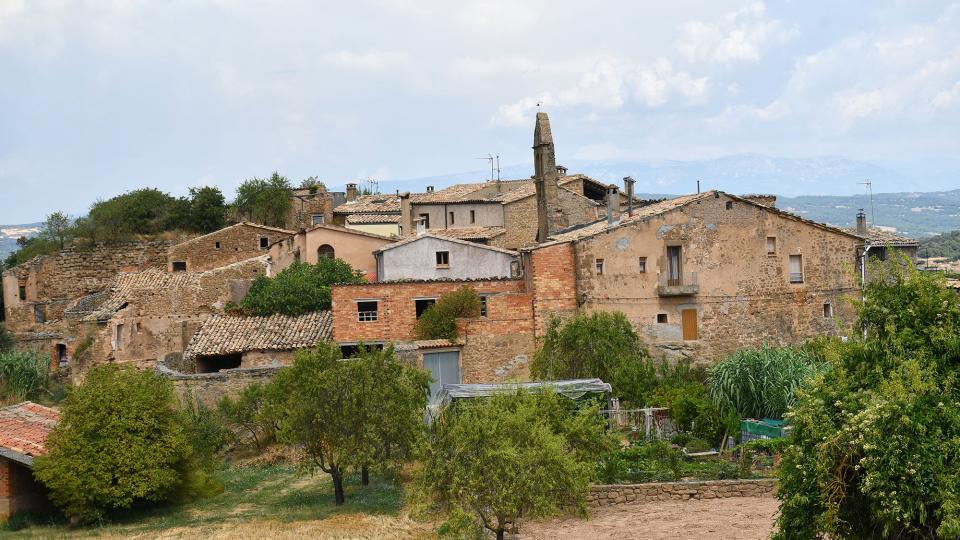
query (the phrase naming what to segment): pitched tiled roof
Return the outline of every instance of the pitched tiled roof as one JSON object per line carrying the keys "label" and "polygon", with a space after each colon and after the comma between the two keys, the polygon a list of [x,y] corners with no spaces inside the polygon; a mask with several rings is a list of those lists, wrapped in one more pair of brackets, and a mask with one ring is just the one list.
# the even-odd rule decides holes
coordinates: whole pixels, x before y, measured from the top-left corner
{"label": "pitched tiled roof", "polygon": [[268,226],[250,222],[242,222],[228,226],[213,232],[200,236],[189,239],[174,245],[173,247],[177,247],[192,243],[213,237],[231,229],[243,227],[256,229],[288,235],[293,235],[295,231]]}
{"label": "pitched tiled roof", "polygon": [[400,220],[400,214],[398,212],[394,214],[351,214],[346,217],[346,223],[351,224],[397,224]]}
{"label": "pitched tiled roof", "polygon": [[0,455],[10,458],[27,465],[31,465],[34,457],[46,454],[47,450],[45,445],[47,438],[59,419],[59,411],[28,401],[19,404],[0,408]]}
{"label": "pitched tiled roof", "polygon": [[334,210],[334,214],[375,213],[399,213],[400,209],[400,204],[399,197],[392,195],[362,195],[357,197],[354,201],[349,201],[337,206]]}
{"label": "pitched tiled roof", "polygon": [[236,354],[249,351],[264,350],[290,350],[311,347],[322,341],[330,341],[332,333],[332,318],[329,310],[296,316],[277,315],[254,317],[215,315],[207,319],[191,340],[184,353],[185,360],[202,356]]}
{"label": "pitched tiled roof", "polygon": [[878,228],[868,228],[866,235],[861,234],[854,228],[845,228],[844,231],[855,235],[865,239],[872,245],[897,246],[905,247],[918,246],[918,240],[902,236],[890,231],[885,230]]}
{"label": "pitched tiled roof", "polygon": [[441,236],[463,240],[488,240],[496,237],[506,232],[505,227],[464,227],[462,228],[431,229],[431,233]]}
{"label": "pitched tiled roof", "polygon": [[433,339],[431,340],[420,340],[414,341],[414,344],[417,349],[430,349],[452,347],[457,347],[462,344],[457,340],[439,339]]}

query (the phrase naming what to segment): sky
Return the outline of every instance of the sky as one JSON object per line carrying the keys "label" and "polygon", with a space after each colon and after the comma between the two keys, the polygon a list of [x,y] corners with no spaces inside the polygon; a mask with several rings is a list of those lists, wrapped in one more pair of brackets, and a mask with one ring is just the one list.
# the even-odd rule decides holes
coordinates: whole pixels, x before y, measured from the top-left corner
{"label": "sky", "polygon": [[577,1],[461,0],[457,2],[393,0],[320,1],[190,0],[0,0],[0,223],[30,223],[57,209],[81,216],[93,201],[147,185],[182,196],[190,186],[217,185],[230,197],[243,179],[278,171],[295,182],[314,175],[333,188],[358,179],[403,179],[483,169],[479,156],[499,153],[504,164],[531,164],[533,118],[538,108],[550,114],[559,162],[566,160],[695,160],[747,153],[796,158],[826,156],[895,162],[904,167],[960,156],[960,3],[918,1],[818,1],[750,2],[717,0]]}

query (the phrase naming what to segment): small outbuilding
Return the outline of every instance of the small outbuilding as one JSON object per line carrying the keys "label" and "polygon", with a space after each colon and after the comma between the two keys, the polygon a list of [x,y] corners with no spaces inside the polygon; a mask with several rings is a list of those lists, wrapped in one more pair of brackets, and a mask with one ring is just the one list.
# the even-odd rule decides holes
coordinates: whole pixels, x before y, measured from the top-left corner
{"label": "small outbuilding", "polygon": [[46,444],[47,437],[59,420],[59,412],[55,409],[47,407],[31,402],[24,402],[19,404],[0,408],[0,519],[4,519],[14,512],[22,510],[39,510],[49,506],[46,488],[34,479],[32,472],[34,458],[47,453]]}
{"label": "small outbuilding", "polygon": [[321,311],[296,316],[278,315],[249,317],[239,316],[215,315],[207,319],[193,336],[184,353],[186,363],[193,362],[197,373],[212,373],[227,369],[291,365],[296,350],[313,347],[322,341],[331,341],[332,320],[330,311]]}

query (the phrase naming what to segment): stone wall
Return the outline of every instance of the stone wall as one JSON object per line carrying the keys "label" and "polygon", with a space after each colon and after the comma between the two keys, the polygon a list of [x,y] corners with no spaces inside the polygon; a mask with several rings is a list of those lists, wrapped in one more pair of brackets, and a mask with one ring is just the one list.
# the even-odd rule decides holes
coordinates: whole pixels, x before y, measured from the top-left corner
{"label": "stone wall", "polygon": [[318,186],[318,190],[312,194],[306,189],[298,189],[294,191],[294,196],[291,200],[290,210],[286,223],[286,228],[295,231],[308,228],[313,225],[312,216],[316,214],[323,215],[323,223],[329,224],[333,222],[333,211],[334,203],[332,193],[327,191],[325,187]]}
{"label": "stone wall", "polygon": [[[503,208],[503,226],[507,229],[505,233],[496,237],[490,241],[490,245],[514,250],[533,245],[537,243],[537,198],[533,195],[505,204]],[[591,222],[598,219],[598,206],[594,201],[564,188],[558,189],[559,205],[568,226]]]}
{"label": "stone wall", "polygon": [[167,256],[169,271],[174,271],[173,262],[185,263],[187,272],[196,272],[210,270],[255,257],[267,254],[268,247],[261,248],[261,238],[266,238],[268,246],[279,240],[290,236],[294,232],[250,223],[239,223],[211,233],[180,243],[169,248]]}
{"label": "stone wall", "polygon": [[589,506],[597,508],[629,504],[639,504],[673,500],[708,499],[742,497],[773,497],[776,489],[776,479],[750,479],[742,480],[695,481],[689,482],[610,485],[592,485],[587,497]]}
{"label": "stone wall", "polygon": [[236,397],[246,387],[255,383],[267,384],[281,367],[240,368],[220,371],[215,373],[195,374],[183,374],[169,369],[162,364],[157,364],[157,371],[166,378],[172,380],[176,394],[182,403],[187,403],[187,399],[193,399],[195,403],[199,403],[209,408],[215,408],[220,399],[225,396]]}

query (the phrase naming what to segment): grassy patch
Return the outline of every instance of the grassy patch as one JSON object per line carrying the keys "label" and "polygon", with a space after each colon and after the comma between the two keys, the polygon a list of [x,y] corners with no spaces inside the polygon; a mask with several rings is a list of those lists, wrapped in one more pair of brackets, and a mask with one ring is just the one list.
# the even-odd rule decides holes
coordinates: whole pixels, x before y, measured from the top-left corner
{"label": "grassy patch", "polygon": [[113,517],[113,521],[98,526],[75,530],[70,530],[62,526],[35,526],[15,532],[5,531],[0,525],[0,538],[15,538],[109,536],[129,536],[177,528],[190,528],[236,522],[265,521],[289,522],[324,519],[339,514],[398,515],[403,505],[403,492],[401,487],[386,479],[372,477],[370,486],[360,486],[358,477],[347,478],[346,486],[346,504],[340,507],[334,505],[333,489],[328,476],[324,474],[311,475],[289,465],[259,467],[229,467],[218,471],[217,476],[224,486],[224,492],[214,497],[158,507],[134,509]]}

